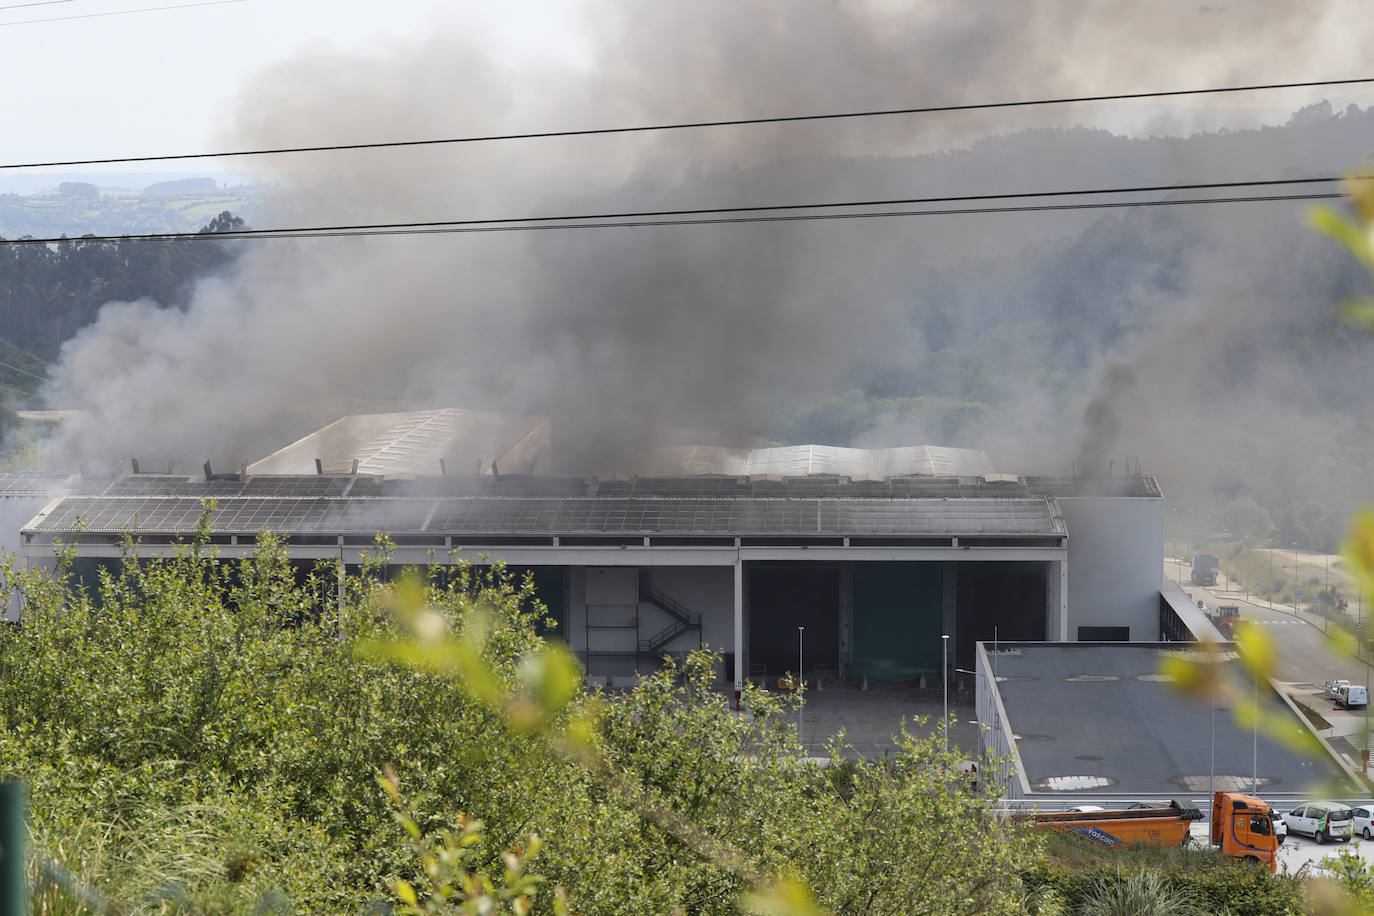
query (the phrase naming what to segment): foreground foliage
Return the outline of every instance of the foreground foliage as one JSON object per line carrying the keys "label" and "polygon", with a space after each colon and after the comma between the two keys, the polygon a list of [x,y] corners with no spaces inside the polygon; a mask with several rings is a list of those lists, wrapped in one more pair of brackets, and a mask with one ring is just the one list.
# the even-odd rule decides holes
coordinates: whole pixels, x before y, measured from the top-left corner
{"label": "foreground foliage", "polygon": [[1261,916],[1307,912],[1305,883],[1301,878],[1285,875],[1271,876],[1266,870],[1234,862],[1214,848],[1134,846],[1110,851],[1067,834],[1053,834],[1046,839],[1046,859],[1026,874],[1028,887],[1051,890],[1065,913],[1195,913]]}
{"label": "foreground foliage", "polygon": [[[543,616],[530,584],[497,567],[445,566],[396,578],[385,564],[385,548],[340,590],[334,566],[295,570],[277,541],[264,534],[255,560],[223,563],[200,541],[173,560],[126,560],[88,590],[25,572],[6,577],[26,592],[24,624],[0,634],[0,761],[30,786],[34,847],[102,898],[155,912],[359,912],[382,901],[417,912],[464,912],[721,913],[814,908],[846,913],[1018,912],[1022,893],[1017,872],[1033,854],[1032,840],[999,826],[982,798],[965,793],[957,761],[932,741],[906,736],[897,754],[874,765],[803,763],[788,711],[776,699],[747,691],[747,713],[735,713],[713,682],[715,660],[706,655],[663,669],[623,696],[563,688],[556,652],[538,635]],[[452,645],[477,654],[453,668],[435,648]],[[48,890],[35,897],[52,911],[75,892]],[[397,611],[423,606],[421,620]]]}

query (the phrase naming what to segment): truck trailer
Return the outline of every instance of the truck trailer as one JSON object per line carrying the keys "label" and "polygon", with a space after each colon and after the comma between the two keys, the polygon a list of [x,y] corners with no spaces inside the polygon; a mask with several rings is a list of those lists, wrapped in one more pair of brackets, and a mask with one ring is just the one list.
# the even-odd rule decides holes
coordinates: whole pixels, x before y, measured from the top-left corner
{"label": "truck trailer", "polygon": [[[1191,823],[1204,817],[1203,812],[1189,803],[1174,799],[1168,803],[1109,810],[1031,814],[1029,820],[1034,827],[1075,834],[1102,847],[1117,848],[1135,844],[1159,846],[1183,846],[1189,841]],[[1275,831],[1273,810],[1260,799],[1235,793],[1219,792],[1213,796],[1211,842],[1232,859],[1265,865],[1271,872],[1276,871],[1278,839]]]}
{"label": "truck trailer", "polygon": [[1190,580],[1193,585],[1208,586],[1215,586],[1217,583],[1219,567],[1219,561],[1216,556],[1208,554],[1195,554],[1192,561]]}
{"label": "truck trailer", "polygon": [[1188,842],[1190,822],[1204,818],[1202,811],[1178,799],[1165,804],[1145,805],[1133,808],[1095,811],[1075,811],[1056,813],[1038,813],[1031,816],[1031,821],[1036,827],[1075,834],[1103,847],[1112,848],[1139,843],[1158,846],[1179,846]]}

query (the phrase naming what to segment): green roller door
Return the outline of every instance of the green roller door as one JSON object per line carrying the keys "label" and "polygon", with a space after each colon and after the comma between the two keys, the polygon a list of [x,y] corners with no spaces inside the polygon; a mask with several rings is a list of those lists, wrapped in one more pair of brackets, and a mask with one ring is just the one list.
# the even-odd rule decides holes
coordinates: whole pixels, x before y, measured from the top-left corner
{"label": "green roller door", "polygon": [[914,681],[922,674],[940,674],[943,585],[941,565],[936,563],[856,563],[853,567],[853,649],[851,670],[853,680],[865,677],[874,682]]}

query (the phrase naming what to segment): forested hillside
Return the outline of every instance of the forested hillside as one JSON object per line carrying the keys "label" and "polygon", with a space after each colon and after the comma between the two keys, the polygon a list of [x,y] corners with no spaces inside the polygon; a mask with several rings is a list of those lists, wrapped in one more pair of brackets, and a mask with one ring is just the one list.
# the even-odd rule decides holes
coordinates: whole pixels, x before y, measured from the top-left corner
{"label": "forested hillside", "polygon": [[[41,383],[46,363],[56,359],[62,343],[92,321],[106,302],[151,299],[168,306],[186,305],[194,282],[226,264],[233,256],[233,249],[217,242],[88,241],[79,238],[50,245],[0,245],[0,363],[0,378],[12,403],[23,405]],[[242,220],[225,211],[201,228],[206,233],[242,226]]]}

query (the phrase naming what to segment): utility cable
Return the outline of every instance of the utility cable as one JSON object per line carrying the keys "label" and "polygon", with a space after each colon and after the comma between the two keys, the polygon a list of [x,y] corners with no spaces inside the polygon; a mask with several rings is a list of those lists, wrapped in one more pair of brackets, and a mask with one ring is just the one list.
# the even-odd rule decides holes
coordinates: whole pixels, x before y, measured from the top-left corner
{"label": "utility cable", "polygon": [[3,337],[0,337],[0,341],[14,350],[31,358],[42,364],[45,368],[49,366],[49,362],[36,354],[22,347]]}
{"label": "utility cable", "polygon": [[29,2],[18,3],[0,6],[0,11],[23,8],[32,7],[54,5],[75,2],[75,0],[33,0]]}
{"label": "utility cable", "polygon": [[7,363],[0,362],[0,368],[4,368],[46,383],[48,379]]}
{"label": "utility cable", "polygon": [[[460,220],[283,228],[215,233],[157,233],[117,236],[0,239],[0,245],[27,245],[80,242],[231,240],[344,237],[580,229],[596,229],[873,219],[877,218],[964,215],[1135,208],[1233,203],[1329,200],[1345,196],[1337,191],[1317,193],[1164,199],[1139,201],[1113,201],[911,210],[886,210],[770,215],[727,215],[703,218],[621,219],[598,217],[596,222],[528,222],[535,217],[506,220]],[[734,214],[759,208],[723,208],[702,213]]]}
{"label": "utility cable", "polygon": [[[0,164],[0,169],[20,169],[256,156],[350,150],[385,149],[522,140],[641,133],[693,129],[928,114],[1130,100],[1337,86],[1374,83],[1372,78],[1359,78],[1143,92],[919,107],[655,124],[649,125],[542,131],[428,139],[252,149],[230,151],[64,160]],[[243,0],[211,0],[209,5]]]}
{"label": "utility cable", "polygon": [[[202,0],[202,2],[185,3],[165,6],[120,10],[65,16],[0,22],[0,28],[30,24],[98,18],[143,13],[246,2],[246,0]],[[114,162],[135,160],[109,160]],[[52,2],[61,2],[61,0],[52,0]]]}

